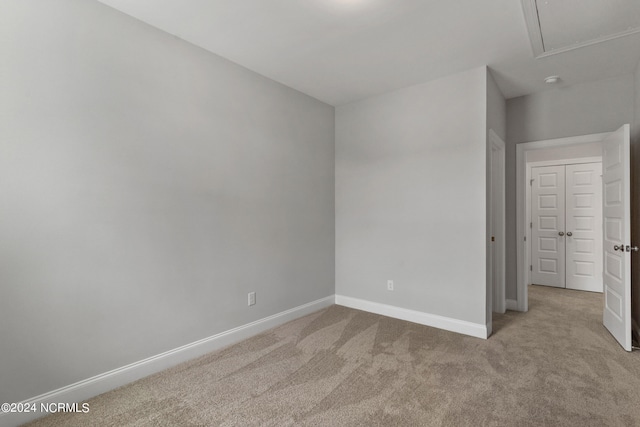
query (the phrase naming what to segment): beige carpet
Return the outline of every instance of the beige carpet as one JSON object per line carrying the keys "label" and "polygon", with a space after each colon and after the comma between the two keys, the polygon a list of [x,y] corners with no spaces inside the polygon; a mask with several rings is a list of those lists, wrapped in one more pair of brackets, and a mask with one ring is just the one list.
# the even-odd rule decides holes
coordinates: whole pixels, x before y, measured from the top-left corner
{"label": "beige carpet", "polygon": [[640,352],[625,353],[602,326],[602,295],[598,294],[532,286],[530,290],[530,313],[507,312],[494,318],[494,335],[487,341],[337,306],[304,317],[230,347],[141,380],[90,400],[90,414],[55,414],[28,425],[37,426],[368,426],[640,426]]}

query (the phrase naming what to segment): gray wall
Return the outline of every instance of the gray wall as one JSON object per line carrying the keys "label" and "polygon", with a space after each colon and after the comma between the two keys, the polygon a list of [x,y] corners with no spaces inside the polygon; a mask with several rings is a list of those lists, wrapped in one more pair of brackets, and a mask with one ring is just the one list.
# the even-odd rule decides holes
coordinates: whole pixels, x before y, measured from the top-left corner
{"label": "gray wall", "polygon": [[[497,85],[490,70],[487,71],[487,86],[486,93],[487,105],[486,109],[487,119],[487,143],[489,143],[489,129],[493,130],[504,142],[506,138],[506,102],[504,97]],[[492,314],[492,287],[490,271],[490,257],[487,257],[487,275],[486,279],[487,287],[487,294],[486,298],[487,310],[486,320],[487,324],[491,324]],[[491,152],[488,146],[487,151],[487,174],[486,178],[487,186],[487,200],[490,200],[491,173],[489,169]],[[491,229],[490,208],[487,204],[486,225],[487,234]],[[486,235],[486,245],[487,255],[492,250],[491,235]]]}
{"label": "gray wall", "polygon": [[488,130],[491,129],[504,141],[506,141],[507,126],[506,105],[506,101],[495,81],[490,70],[488,70],[487,75],[487,138],[488,136]]}
{"label": "gray wall", "polygon": [[602,142],[595,142],[593,143],[586,143],[577,145],[565,146],[550,148],[544,148],[527,151],[525,154],[525,160],[527,163],[532,162],[553,161],[558,160],[565,160],[581,158],[598,157],[602,157]]}
{"label": "gray wall", "polygon": [[632,74],[621,77],[554,89],[539,93],[507,100],[506,179],[507,183],[506,194],[506,244],[507,258],[506,284],[507,298],[516,300],[516,147],[517,143],[613,131],[626,123],[632,123],[634,119],[634,82]]}
{"label": "gray wall", "polygon": [[[485,267],[486,85],[486,68],[481,68],[363,100],[336,108],[336,294],[481,324],[485,324]],[[387,278],[395,281],[395,292],[386,291]]]}
{"label": "gray wall", "polygon": [[[334,109],[95,2],[80,0],[5,0],[0,3],[0,154],[0,402],[20,401],[334,293]],[[248,291],[257,291],[257,305],[249,309],[246,302]]]}

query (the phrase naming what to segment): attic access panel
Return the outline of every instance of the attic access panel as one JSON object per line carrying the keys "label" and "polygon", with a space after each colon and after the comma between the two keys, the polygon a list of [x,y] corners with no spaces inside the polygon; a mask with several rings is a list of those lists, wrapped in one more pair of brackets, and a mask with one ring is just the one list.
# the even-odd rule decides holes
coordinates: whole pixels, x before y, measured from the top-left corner
{"label": "attic access panel", "polygon": [[640,1],[636,0],[522,0],[524,12],[535,57],[547,56],[588,45],[635,33],[640,31]]}

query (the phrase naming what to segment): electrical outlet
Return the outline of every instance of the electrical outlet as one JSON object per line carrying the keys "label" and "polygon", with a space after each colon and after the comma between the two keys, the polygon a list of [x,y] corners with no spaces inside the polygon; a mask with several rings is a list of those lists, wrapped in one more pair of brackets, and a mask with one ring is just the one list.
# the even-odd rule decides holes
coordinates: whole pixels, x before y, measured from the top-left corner
{"label": "electrical outlet", "polygon": [[387,290],[389,291],[393,291],[394,289],[394,281],[392,280],[388,280],[387,283]]}
{"label": "electrical outlet", "polygon": [[249,293],[248,294],[248,306],[251,306],[256,304],[256,294],[255,292],[251,292]]}

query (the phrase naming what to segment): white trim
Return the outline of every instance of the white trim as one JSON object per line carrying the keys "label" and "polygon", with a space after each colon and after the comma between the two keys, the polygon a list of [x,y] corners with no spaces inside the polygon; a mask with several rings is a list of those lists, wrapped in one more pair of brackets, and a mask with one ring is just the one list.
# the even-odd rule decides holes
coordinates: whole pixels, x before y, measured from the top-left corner
{"label": "white trim", "polygon": [[[41,403],[74,403],[83,401],[121,386],[224,347],[258,334],[262,332],[334,304],[335,296],[331,296],[314,301],[241,326],[194,342],[145,359],[75,383],[61,388],[26,400],[20,403],[36,404],[38,410]],[[20,425],[34,419],[47,415],[37,412],[33,413],[0,413],[0,427],[11,427]]]}
{"label": "white trim", "polygon": [[633,28],[621,32],[609,35],[599,37],[595,39],[586,41],[563,47],[547,51],[535,57],[538,59],[543,58],[581,48],[602,43],[619,38],[635,34],[640,32],[640,28]]}
{"label": "white trim", "polygon": [[355,298],[341,295],[335,295],[335,304],[398,319],[420,324],[446,330],[483,339],[487,339],[489,328],[485,325],[418,311],[398,307]]}
{"label": "white trim", "polygon": [[526,155],[528,151],[567,146],[601,142],[610,132],[555,139],[516,144],[516,190],[517,242],[516,246],[517,264],[517,311],[528,312],[528,293],[526,287],[529,283],[529,272],[528,263],[530,235],[528,225],[530,213],[528,207],[530,170],[526,163]]}
{"label": "white trim", "polygon": [[509,310],[514,311],[518,311],[518,307],[517,300],[510,299],[506,299],[506,309]]}

